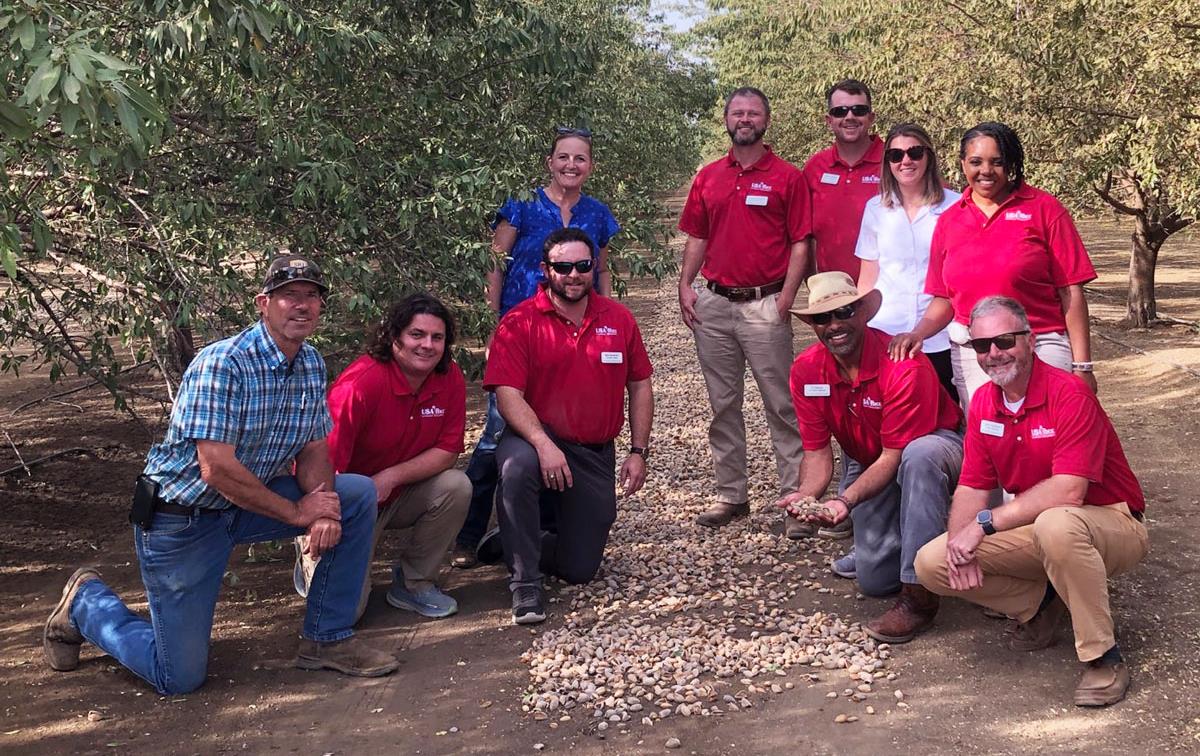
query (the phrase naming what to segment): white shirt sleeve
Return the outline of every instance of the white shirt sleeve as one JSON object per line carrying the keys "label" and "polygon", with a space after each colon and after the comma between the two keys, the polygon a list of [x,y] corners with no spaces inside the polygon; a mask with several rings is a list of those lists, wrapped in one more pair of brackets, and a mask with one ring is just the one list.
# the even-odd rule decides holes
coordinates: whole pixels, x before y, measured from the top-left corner
{"label": "white shirt sleeve", "polygon": [[868,202],[865,208],[855,250],[856,257],[865,260],[878,260],[880,256],[878,243],[879,217],[881,207],[879,197],[873,197]]}

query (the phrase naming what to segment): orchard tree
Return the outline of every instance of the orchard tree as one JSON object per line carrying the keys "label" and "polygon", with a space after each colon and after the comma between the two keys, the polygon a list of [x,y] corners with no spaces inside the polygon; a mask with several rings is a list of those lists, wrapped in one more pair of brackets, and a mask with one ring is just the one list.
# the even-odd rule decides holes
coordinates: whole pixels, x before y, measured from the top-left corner
{"label": "orchard tree", "polygon": [[363,330],[403,291],[429,289],[453,305],[469,335],[482,336],[492,324],[481,294],[485,274],[495,262],[488,244],[490,217],[506,196],[528,191],[541,180],[543,155],[556,125],[589,126],[596,134],[597,173],[589,190],[609,202],[626,230],[612,245],[613,261],[635,274],[661,274],[668,266],[657,198],[687,177],[698,152],[697,113],[713,99],[708,74],[647,34],[634,5],[596,0],[412,0],[402,3],[355,0],[301,3],[258,0],[105,0],[91,3],[25,0],[0,9],[0,133],[0,369],[48,362],[53,380],[69,369],[101,379],[120,399],[119,375],[130,363],[154,362],[172,384],[197,347],[253,320],[247,301],[267,260],[282,247],[315,257],[333,281],[322,347],[337,358],[359,349]]}
{"label": "orchard tree", "polygon": [[824,87],[849,75],[871,84],[882,129],[903,119],[921,123],[931,132],[953,177],[957,177],[957,146],[962,132],[981,120],[1001,120],[1017,129],[1026,145],[1031,178],[1078,211],[1113,210],[1132,219],[1128,314],[1131,323],[1144,326],[1155,318],[1153,274],[1158,252],[1166,239],[1194,222],[1200,212],[1200,20],[1192,0],[1048,0],[1044,2],[937,1],[917,8],[876,0],[824,0],[820,3],[724,0],[706,27],[722,86],[760,81],[773,97],[775,139],[789,159],[800,160],[829,141],[822,121]]}

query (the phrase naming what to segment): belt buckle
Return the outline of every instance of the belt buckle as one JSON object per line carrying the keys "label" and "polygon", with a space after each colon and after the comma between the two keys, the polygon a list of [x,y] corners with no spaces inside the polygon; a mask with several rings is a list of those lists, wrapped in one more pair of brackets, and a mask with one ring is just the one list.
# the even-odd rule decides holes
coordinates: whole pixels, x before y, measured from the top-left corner
{"label": "belt buckle", "polygon": [[728,299],[733,302],[741,302],[752,301],[755,299],[756,289],[751,287],[731,287],[729,291]]}

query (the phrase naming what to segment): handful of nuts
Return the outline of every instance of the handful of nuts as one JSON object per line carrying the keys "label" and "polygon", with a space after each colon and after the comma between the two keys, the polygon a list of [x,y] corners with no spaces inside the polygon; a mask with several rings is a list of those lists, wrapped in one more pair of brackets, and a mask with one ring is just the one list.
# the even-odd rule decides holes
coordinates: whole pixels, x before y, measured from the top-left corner
{"label": "handful of nuts", "polygon": [[834,517],[834,511],[812,497],[805,497],[787,506],[787,511],[789,515],[801,520],[809,520],[813,519],[830,520]]}

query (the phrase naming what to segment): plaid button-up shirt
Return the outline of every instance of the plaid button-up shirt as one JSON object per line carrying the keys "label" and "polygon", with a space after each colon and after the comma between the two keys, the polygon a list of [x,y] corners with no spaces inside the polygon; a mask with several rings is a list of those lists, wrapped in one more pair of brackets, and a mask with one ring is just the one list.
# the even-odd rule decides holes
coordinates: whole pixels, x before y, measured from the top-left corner
{"label": "plaid button-up shirt", "polygon": [[325,398],[326,369],[322,356],[306,342],[291,364],[260,322],[237,335],[202,348],[185,371],[164,440],[150,448],[145,473],[159,484],[162,499],[184,506],[221,509],[234,505],[201,479],[195,441],[205,440],[234,445],[236,459],[264,483],[282,472],[307,443],[327,437],[332,426]]}

